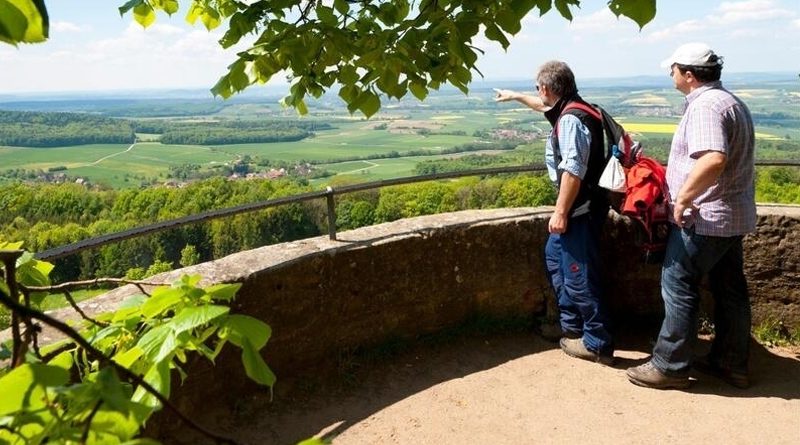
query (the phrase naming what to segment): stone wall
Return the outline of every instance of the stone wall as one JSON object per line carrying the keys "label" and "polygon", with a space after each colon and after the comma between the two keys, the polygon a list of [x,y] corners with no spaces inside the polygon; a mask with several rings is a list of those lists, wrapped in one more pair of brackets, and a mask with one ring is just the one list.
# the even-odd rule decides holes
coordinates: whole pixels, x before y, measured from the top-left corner
{"label": "stone wall", "polygon": [[[553,310],[551,292],[543,269],[542,254],[551,207],[467,211],[402,220],[340,233],[336,242],[325,236],[260,248],[153,277],[168,283],[185,273],[202,275],[205,283],[243,282],[232,310],[260,318],[271,326],[274,333],[264,351],[265,358],[278,376],[289,376],[298,370],[315,366],[343,351],[380,344],[397,339],[406,339],[460,325],[468,320],[483,317],[498,319],[535,316]],[[745,263],[754,310],[754,324],[767,319],[781,320],[790,327],[800,327],[800,207],[760,207],[757,232],[745,238]],[[659,286],[660,266],[643,264],[631,242],[635,232],[629,221],[616,217],[607,225],[603,246],[603,263],[607,295],[616,318],[658,316],[662,311]],[[175,400],[184,407],[211,398],[219,400],[255,389],[245,376],[233,347],[212,365],[202,362],[188,364],[190,379],[175,392]],[[113,309],[124,297],[138,292],[130,285],[82,304],[89,313]]]}

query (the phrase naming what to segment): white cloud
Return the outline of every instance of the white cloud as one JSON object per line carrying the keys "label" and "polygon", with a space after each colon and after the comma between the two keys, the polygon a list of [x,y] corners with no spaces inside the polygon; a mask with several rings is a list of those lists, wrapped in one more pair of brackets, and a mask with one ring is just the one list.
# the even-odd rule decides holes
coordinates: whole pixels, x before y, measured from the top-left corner
{"label": "white cloud", "polygon": [[[162,87],[211,87],[219,77],[227,72],[226,67],[235,60],[235,54],[248,46],[248,41],[226,51],[219,46],[220,32],[207,32],[204,28],[197,29],[157,23],[145,29],[132,21],[111,37],[98,40],[86,40],[78,42],[61,41],[50,44],[25,47],[24,51],[0,51],[3,68],[0,72],[0,90],[82,90]],[[52,69],[58,67],[58,76],[51,77]]]}
{"label": "white cloud", "polygon": [[583,16],[576,16],[569,26],[570,30],[576,31],[597,32],[609,32],[614,29],[619,23],[618,18],[607,8],[605,7],[591,14]]}
{"label": "white cloud", "polygon": [[71,22],[63,21],[57,21],[50,23],[50,30],[57,33],[62,33],[72,32],[76,33],[83,32],[85,29],[78,25]]}
{"label": "white cloud", "polygon": [[695,20],[688,20],[660,30],[652,32],[646,35],[646,40],[650,42],[668,41],[683,37],[685,34],[692,33],[703,30],[705,28],[701,21]]}
{"label": "white cloud", "polygon": [[739,2],[723,2],[711,13],[702,18],[689,20],[651,32],[645,36],[648,42],[660,42],[674,40],[707,40],[710,34],[718,32],[724,32],[726,36],[735,38],[742,37],[750,38],[761,35],[767,32],[773,32],[777,29],[786,25],[797,13],[780,7],[772,0],[751,0]]}
{"label": "white cloud", "polygon": [[792,21],[791,24],[794,27],[800,29],[800,19],[796,19]]}
{"label": "white cloud", "polygon": [[709,21],[721,25],[728,25],[739,24],[745,22],[753,22],[766,20],[783,17],[788,14],[793,15],[791,11],[780,8],[776,6],[774,1],[768,0],[751,0],[742,2],[725,2],[721,3],[717,10],[717,14],[708,17]]}

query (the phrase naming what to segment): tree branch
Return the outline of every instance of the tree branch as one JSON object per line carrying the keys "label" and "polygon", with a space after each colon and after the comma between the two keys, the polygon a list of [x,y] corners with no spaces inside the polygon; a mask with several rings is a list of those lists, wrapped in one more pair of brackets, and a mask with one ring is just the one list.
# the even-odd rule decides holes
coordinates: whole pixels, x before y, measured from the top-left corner
{"label": "tree branch", "polygon": [[134,373],[127,368],[119,364],[94,347],[75,330],[64,323],[40,311],[27,307],[0,293],[0,302],[9,308],[12,312],[20,314],[23,318],[36,319],[58,330],[73,341],[84,350],[88,357],[97,360],[101,363],[112,367],[124,378],[142,387],[156,398],[163,406],[168,408],[190,427],[219,443],[223,444],[238,445],[236,441],[208,430],[188,417],[182,412],[163,395],[140,376]]}
{"label": "tree branch", "polygon": [[93,408],[86,421],[86,424],[82,435],[80,441],[81,444],[84,445],[87,443],[88,438],[92,421],[97,412],[102,404],[102,400],[99,400]]}
{"label": "tree branch", "polygon": [[91,280],[68,282],[57,285],[45,286],[21,286],[22,288],[32,292],[59,292],[65,290],[72,290],[104,284],[132,284],[142,289],[142,286],[162,286],[169,283],[157,282],[152,282],[137,280],[132,280],[116,278],[96,278]]}
{"label": "tree branch", "polygon": [[63,294],[70,305],[82,318],[100,327],[105,327],[109,325],[108,323],[98,321],[91,317],[90,317],[79,307],[69,291],[67,290],[63,290]]}

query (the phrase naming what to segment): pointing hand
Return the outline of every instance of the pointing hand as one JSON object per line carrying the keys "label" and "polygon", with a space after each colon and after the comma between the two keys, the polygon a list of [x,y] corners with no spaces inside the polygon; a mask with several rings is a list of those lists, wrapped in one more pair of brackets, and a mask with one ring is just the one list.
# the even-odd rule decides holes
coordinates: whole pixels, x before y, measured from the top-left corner
{"label": "pointing hand", "polygon": [[519,94],[511,90],[494,88],[495,95],[494,100],[497,102],[503,102],[515,99]]}

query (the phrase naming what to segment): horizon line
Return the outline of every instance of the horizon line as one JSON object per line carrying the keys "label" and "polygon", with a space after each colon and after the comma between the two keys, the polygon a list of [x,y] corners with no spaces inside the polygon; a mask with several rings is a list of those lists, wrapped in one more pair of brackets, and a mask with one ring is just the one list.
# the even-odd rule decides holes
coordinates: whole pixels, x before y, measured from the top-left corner
{"label": "horizon line", "polygon": [[[31,97],[38,96],[38,97],[51,95],[58,96],[85,94],[132,94],[137,93],[196,92],[205,91],[209,93],[208,99],[217,99],[217,96],[213,96],[210,91],[213,85],[208,86],[193,86],[125,88],[116,88],[89,90],[84,89],[66,90],[32,91],[18,91],[12,92],[0,91],[0,100],[10,98],[22,96]],[[580,79],[578,83],[583,81],[592,82],[604,80],[629,81],[633,80],[644,81],[663,77],[657,74],[635,74],[627,76],[587,76]],[[722,81],[725,82],[725,76],[763,75],[790,76],[794,78],[800,78],[800,72],[788,71],[747,71],[723,73]],[[252,85],[230,98],[240,97],[253,91],[265,89],[274,91],[288,89],[290,83],[282,84]],[[531,82],[531,77],[497,77],[491,79],[479,78],[472,81],[467,85],[496,82]],[[446,83],[442,88],[456,88]]]}

